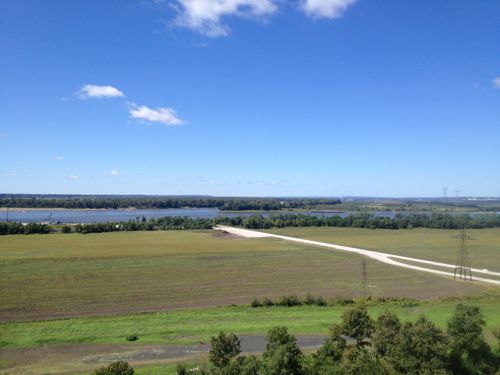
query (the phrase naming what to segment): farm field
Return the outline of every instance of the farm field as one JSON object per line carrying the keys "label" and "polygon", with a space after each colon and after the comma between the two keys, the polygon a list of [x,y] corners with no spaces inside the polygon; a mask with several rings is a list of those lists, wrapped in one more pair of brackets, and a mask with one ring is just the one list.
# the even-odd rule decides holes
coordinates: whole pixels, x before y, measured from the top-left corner
{"label": "farm field", "polygon": [[[394,230],[326,227],[302,227],[296,228],[272,229],[267,232],[288,236],[361,248],[388,253],[441,262],[455,265],[458,249],[458,241],[454,236],[460,234],[460,230],[447,230],[422,228]],[[485,268],[494,271],[500,272],[500,228],[492,228],[490,229],[468,229],[467,234],[474,239],[468,241],[468,248],[470,257],[471,267],[481,269]]]}
{"label": "farm field", "polygon": [[[358,296],[362,294],[361,279],[361,257],[273,239],[242,239],[212,231],[159,231],[155,232],[122,232],[95,234],[14,235],[0,237],[0,300],[0,322],[106,315],[168,310],[190,307],[223,306],[248,303],[254,297],[276,297],[286,294],[304,295],[308,292],[328,298],[336,296]],[[401,296],[426,299],[444,296],[454,296],[478,294],[492,289],[483,285],[459,283],[443,277],[400,269],[367,259],[370,294],[374,296]],[[301,235],[291,229],[293,235]]]}

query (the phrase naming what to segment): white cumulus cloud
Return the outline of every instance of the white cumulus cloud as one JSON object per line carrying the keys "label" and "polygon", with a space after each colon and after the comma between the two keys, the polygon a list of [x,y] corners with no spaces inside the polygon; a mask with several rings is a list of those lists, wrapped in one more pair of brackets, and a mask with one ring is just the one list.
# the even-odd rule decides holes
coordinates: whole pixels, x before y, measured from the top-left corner
{"label": "white cumulus cloud", "polygon": [[74,174],[70,174],[68,177],[69,179],[73,180],[77,180],[81,177],[79,176]]}
{"label": "white cumulus cloud", "polygon": [[222,22],[222,17],[235,16],[247,18],[261,18],[272,14],[277,11],[276,0],[176,0],[176,7],[179,13],[175,21],[177,25],[190,28],[210,37],[224,36],[228,34],[230,30],[228,26]]}
{"label": "white cumulus cloud", "polygon": [[104,98],[123,97],[125,96],[123,92],[116,88],[112,86],[103,86],[86,84],[78,92],[78,94],[81,99],[94,98]]}
{"label": "white cumulus cloud", "polygon": [[328,18],[332,19],[341,17],[343,13],[348,7],[356,2],[356,0],[302,0],[301,9],[308,15],[315,18]]}
{"label": "white cumulus cloud", "polygon": [[176,111],[170,108],[163,107],[152,109],[146,106],[139,106],[132,103],[130,106],[129,112],[131,117],[136,119],[143,120],[151,122],[156,122],[164,124],[170,126],[176,126],[185,124],[185,121],[184,121],[178,117]]}
{"label": "white cumulus cloud", "polygon": [[55,156],[54,159],[58,161],[60,161],[64,160],[64,157],[62,156]]}
{"label": "white cumulus cloud", "polygon": [[493,80],[492,82],[495,88],[500,88],[500,77],[498,77],[494,79]]}
{"label": "white cumulus cloud", "polygon": [[119,176],[123,174],[124,173],[118,170],[111,170],[110,173],[111,176]]}

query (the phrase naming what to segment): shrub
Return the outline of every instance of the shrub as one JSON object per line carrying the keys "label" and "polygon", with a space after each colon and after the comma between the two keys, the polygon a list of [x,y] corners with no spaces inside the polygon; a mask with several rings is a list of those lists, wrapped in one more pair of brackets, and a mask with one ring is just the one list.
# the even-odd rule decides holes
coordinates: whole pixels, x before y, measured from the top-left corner
{"label": "shrub", "polygon": [[330,301],[327,303],[331,306],[339,305],[342,306],[351,305],[355,303],[354,299],[347,297],[337,297],[333,299],[328,300]]}
{"label": "shrub", "polygon": [[262,307],[264,305],[256,298],[254,298],[251,302],[251,307],[255,307],[254,308],[258,307]]}
{"label": "shrub", "polygon": [[304,304],[307,305],[312,305],[316,303],[316,301],[314,297],[309,293],[306,296],[305,300],[304,298]]}
{"label": "shrub", "polygon": [[126,337],[126,340],[129,341],[137,341],[139,339],[138,335],[130,335]]}
{"label": "shrub", "polygon": [[323,299],[324,298],[320,296],[316,298],[315,303],[318,306],[323,306],[321,307],[327,306],[327,302]]}
{"label": "shrub", "polygon": [[270,299],[266,297],[266,298],[263,299],[262,304],[263,306],[268,307],[274,306],[274,302]]}
{"label": "shrub", "polygon": [[176,371],[177,375],[188,375],[190,371],[187,365],[182,363],[178,363],[176,367]]}
{"label": "shrub", "polygon": [[71,233],[72,231],[71,226],[67,225],[64,225],[61,230],[61,232],[67,234],[67,233]]}
{"label": "shrub", "polygon": [[285,296],[281,297],[277,305],[281,306],[285,306],[289,307],[302,305],[302,303],[297,296],[293,295],[287,295],[289,296]]}
{"label": "shrub", "polygon": [[112,363],[107,366],[104,366],[94,370],[94,375],[134,375],[134,370],[127,362],[123,361],[118,361]]}

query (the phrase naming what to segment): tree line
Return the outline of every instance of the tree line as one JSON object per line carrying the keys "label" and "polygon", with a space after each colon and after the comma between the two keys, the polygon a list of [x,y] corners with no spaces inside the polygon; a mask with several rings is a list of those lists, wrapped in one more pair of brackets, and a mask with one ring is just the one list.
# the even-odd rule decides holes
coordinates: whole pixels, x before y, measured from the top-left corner
{"label": "tree line", "polygon": [[368,213],[352,214],[346,217],[334,216],[324,216],[297,214],[274,214],[267,217],[260,215],[253,215],[243,220],[242,224],[245,228],[254,229],[264,229],[288,227],[350,227],[376,229],[407,229],[423,227],[424,228],[446,229],[473,228],[485,228],[500,227],[500,215],[479,215],[475,216],[465,215],[455,215],[436,213],[430,215],[418,214],[406,215],[398,214],[393,218],[379,216]]}
{"label": "tree line", "polygon": [[[445,214],[419,215],[397,215],[393,218],[381,217],[367,213],[350,215],[346,217],[335,216],[331,217],[299,214],[273,214],[268,216],[254,215],[247,217],[234,217],[194,218],[178,216],[146,219],[145,217],[139,218],[135,221],[121,222],[109,222],[78,224],[73,226],[67,225],[63,226],[61,232],[66,233],[76,232],[81,234],[123,231],[187,230],[206,230],[218,225],[224,225],[254,229],[266,229],[292,227],[349,227],[375,229],[396,229],[426,228],[445,229],[476,228],[487,228],[500,227],[500,215],[480,215],[472,217],[467,215],[460,216]],[[0,235],[15,234],[49,233],[54,230],[49,225],[32,223],[26,225],[10,222],[2,222],[0,226]]]}
{"label": "tree line", "polygon": [[304,354],[299,348],[295,337],[289,333],[286,327],[275,327],[268,332],[266,349],[260,358],[252,355],[240,357],[241,347],[238,336],[222,332],[211,339],[211,349],[209,355],[210,364],[193,369],[181,364],[176,370],[179,375],[190,373],[232,375],[272,375],[276,374],[305,375],[341,374],[349,375],[406,374],[412,375],[431,374],[471,374],[495,374],[500,368],[500,352],[494,352],[484,338],[483,331],[485,321],[478,307],[470,305],[458,304],[452,317],[448,322],[446,330],[441,330],[422,314],[415,322],[401,322],[394,313],[386,311],[375,320],[371,318],[365,304],[359,304],[344,310],[341,323],[332,325],[329,336],[319,350],[309,355]]}
{"label": "tree line", "polygon": [[19,208],[54,208],[77,209],[125,209],[129,208],[148,209],[191,208],[217,208],[221,210],[232,210],[236,211],[249,210],[264,210],[307,209],[319,206],[333,206],[341,203],[340,199],[330,198],[237,198],[229,197],[183,196],[77,196],[65,195],[61,196],[43,195],[8,195],[2,194],[0,198],[0,207]]}
{"label": "tree line", "polygon": [[[239,339],[235,334],[222,332],[212,338],[209,356],[209,363],[194,367],[186,364],[178,364],[177,375],[195,374],[206,375],[380,375],[384,374],[427,375],[494,375],[500,370],[500,350],[494,351],[484,338],[483,330],[485,321],[478,307],[466,304],[457,304],[454,313],[448,321],[446,330],[442,330],[422,314],[415,322],[401,322],[397,315],[389,311],[384,312],[375,320],[371,318],[364,303],[347,308],[343,313],[341,322],[331,326],[329,335],[322,346],[312,354],[304,354],[297,344],[296,338],[284,327],[271,328],[266,337],[266,346],[262,355],[258,357],[254,355],[241,355],[241,345]],[[117,362],[95,370],[94,375],[116,375],[121,374],[134,375],[134,370],[125,362]],[[500,332],[495,332],[496,339],[500,341]]]}

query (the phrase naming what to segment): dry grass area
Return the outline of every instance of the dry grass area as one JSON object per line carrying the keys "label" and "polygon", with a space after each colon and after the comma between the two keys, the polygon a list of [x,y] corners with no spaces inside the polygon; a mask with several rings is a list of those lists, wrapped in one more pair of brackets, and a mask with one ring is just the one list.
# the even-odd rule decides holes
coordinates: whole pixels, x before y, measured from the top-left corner
{"label": "dry grass area", "polygon": [[[172,310],[183,307],[199,307],[249,303],[253,297],[276,297],[286,294],[304,295],[308,292],[328,298],[336,296],[355,296],[361,294],[361,257],[351,254],[339,253],[273,239],[243,239],[214,235],[212,231],[160,231],[156,232],[124,232],[82,235],[78,234],[22,235],[0,237],[0,322],[131,313],[136,312]],[[440,296],[474,294],[485,290],[485,286],[458,283],[442,277],[404,270],[368,260],[368,275],[371,296],[404,296],[426,299]]]}

